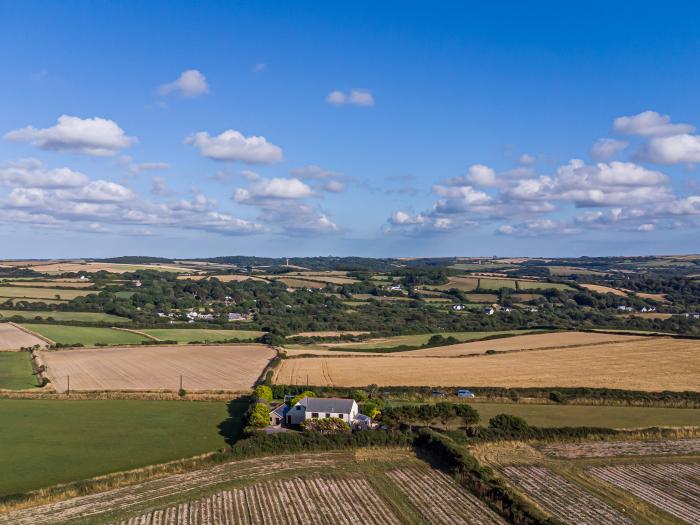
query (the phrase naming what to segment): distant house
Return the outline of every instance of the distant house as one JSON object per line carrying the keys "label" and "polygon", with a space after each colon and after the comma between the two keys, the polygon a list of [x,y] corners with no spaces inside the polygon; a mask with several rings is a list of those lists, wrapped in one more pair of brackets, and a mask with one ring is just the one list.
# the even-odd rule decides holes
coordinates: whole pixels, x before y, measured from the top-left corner
{"label": "distant house", "polygon": [[389,289],[392,291],[401,291],[402,289],[401,285],[392,285]]}
{"label": "distant house", "polygon": [[466,308],[465,306],[461,304],[457,304],[452,306],[452,310],[460,311],[465,309]]}
{"label": "distant house", "polygon": [[285,421],[285,417],[290,408],[285,402],[273,408],[270,412],[270,426],[281,426]]}
{"label": "distant house", "polygon": [[686,318],[700,319],[700,313],[686,313],[684,314]]}
{"label": "distant house", "polygon": [[193,320],[199,317],[199,313],[194,311],[193,311],[186,313],[186,317],[190,320]]}
{"label": "distant house", "polygon": [[538,307],[532,306],[530,306],[526,308],[526,311],[531,313],[535,313],[539,311]]}
{"label": "distant house", "polygon": [[499,312],[504,313],[509,313],[511,312],[511,308],[507,307],[500,307],[499,310]]}
{"label": "distant house", "polygon": [[633,312],[634,310],[634,308],[630,306],[619,306],[616,308],[620,311]]}
{"label": "distant house", "polygon": [[228,316],[228,321],[231,322],[240,321],[244,321],[246,318],[242,314],[238,313],[229,313]]}
{"label": "distant house", "polygon": [[343,420],[352,427],[359,413],[359,408],[357,404],[353,399],[338,398],[325,398],[305,397],[299,401],[286,412],[286,423],[290,425],[298,425],[309,419],[338,418]]}
{"label": "distant house", "polygon": [[488,315],[492,315],[495,313],[495,309],[492,307],[488,306],[483,309],[484,314]]}
{"label": "distant house", "polygon": [[657,308],[653,307],[642,307],[640,310],[640,312],[645,313],[651,312],[655,312]]}

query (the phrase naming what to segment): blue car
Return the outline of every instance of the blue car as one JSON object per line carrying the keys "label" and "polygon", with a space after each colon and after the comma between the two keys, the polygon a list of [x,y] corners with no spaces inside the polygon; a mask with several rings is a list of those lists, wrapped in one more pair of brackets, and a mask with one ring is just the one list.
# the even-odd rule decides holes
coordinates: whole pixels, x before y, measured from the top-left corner
{"label": "blue car", "polygon": [[465,389],[461,389],[456,392],[457,397],[464,398],[473,398],[475,397],[474,393],[469,390]]}

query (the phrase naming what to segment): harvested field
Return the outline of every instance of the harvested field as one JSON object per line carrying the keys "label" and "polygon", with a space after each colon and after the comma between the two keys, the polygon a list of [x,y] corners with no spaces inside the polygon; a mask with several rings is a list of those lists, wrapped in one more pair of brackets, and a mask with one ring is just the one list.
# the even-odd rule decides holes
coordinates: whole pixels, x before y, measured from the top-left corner
{"label": "harvested field", "polygon": [[52,274],[57,274],[73,272],[91,272],[106,271],[112,273],[122,273],[131,272],[139,270],[154,270],[174,272],[187,272],[192,270],[181,267],[165,265],[139,265],[112,263],[86,262],[82,263],[68,262],[56,262],[47,264],[32,264],[31,269],[38,272]]}
{"label": "harvested field", "polygon": [[250,280],[257,281],[266,282],[266,280],[258,277],[246,275],[238,274],[227,274],[225,275],[200,276],[184,275],[179,275],[176,279],[183,280],[200,280],[216,278],[222,282],[240,282]]}
{"label": "harvested field", "polygon": [[75,282],[60,280],[54,281],[13,281],[12,286],[26,287],[67,288],[87,288],[93,286],[93,283],[84,281],[80,282]]}
{"label": "harvested field", "polygon": [[392,480],[419,511],[426,521],[432,525],[472,524],[477,523],[481,525],[496,524],[505,524],[506,522],[465,489],[460,486],[452,479],[437,470],[418,468],[412,468],[398,469],[387,472],[387,476]]}
{"label": "harvested field", "polygon": [[[625,335],[585,332],[558,332],[529,334],[525,330],[494,332],[444,332],[439,335],[452,336],[465,341],[464,343],[389,354],[394,357],[456,357],[468,355],[483,354],[489,350],[506,352],[510,351],[565,348],[570,346],[604,344],[639,340],[642,337]],[[426,343],[433,334],[413,335],[371,339],[360,343],[328,343],[321,345],[328,349],[333,348],[333,350],[288,350],[288,355],[309,354],[335,356],[347,354],[356,356],[358,352],[339,352],[344,349],[385,348],[402,345],[420,345]],[[481,339],[495,335],[512,335],[512,337],[495,338],[482,341],[470,341],[470,339]]]}
{"label": "harvested field", "polygon": [[479,279],[472,277],[450,277],[448,283],[443,285],[435,286],[434,288],[442,290],[448,290],[454,288],[458,289],[462,291],[475,291],[478,287]]}
{"label": "harvested field", "polygon": [[517,288],[520,290],[542,290],[546,289],[569,290],[573,289],[569,285],[562,283],[554,283],[542,281],[537,281],[517,280]]}
{"label": "harvested field", "polygon": [[[389,355],[374,355],[330,357],[331,351],[321,357],[315,357],[284,360],[276,373],[275,382],[285,384],[304,384],[308,375],[308,382],[315,385],[360,386],[374,383],[383,386],[448,386],[559,387],[593,387],[653,391],[675,391],[696,390],[700,369],[700,341],[645,337],[621,342],[560,349],[539,350],[467,357],[430,357],[425,354],[444,351],[446,356],[455,351],[455,346],[420,350]],[[493,344],[501,340],[484,342]],[[485,343],[464,343],[470,345]]]}
{"label": "harvested field", "polygon": [[65,300],[69,300],[88,295],[97,293],[97,291],[88,291],[69,289],[46,288],[38,287],[12,286],[0,286],[0,297],[15,298],[40,299],[58,299]]}
{"label": "harvested field", "polygon": [[648,299],[659,302],[667,303],[669,302],[665,294],[643,293],[641,293],[637,292],[636,295],[641,298],[646,299]]}
{"label": "harvested field", "polygon": [[252,525],[261,523],[280,524],[294,523],[317,524],[337,524],[400,525],[400,521],[367,481],[361,478],[337,478],[309,477],[264,482],[229,491],[220,492],[208,497],[142,515],[136,518],[122,521],[114,525],[130,525],[144,523],[161,523],[176,525],[189,525],[193,523],[205,525],[231,524]]}
{"label": "harvested field", "polygon": [[561,443],[548,444],[537,448],[547,456],[566,459],[612,457],[623,456],[666,455],[681,455],[700,454],[700,439],[681,439],[679,440],[635,441],[615,441],[595,442]]}
{"label": "harvested field", "polygon": [[50,525],[83,517],[98,515],[116,510],[123,511],[146,504],[152,505],[177,493],[181,494],[235,480],[254,479],[296,469],[322,469],[327,473],[347,459],[348,453],[322,453],[300,454],[237,461],[181,474],[177,474],[92,495],[78,497],[58,502],[20,510],[0,515],[0,525]]}
{"label": "harvested field", "polygon": [[70,390],[178,390],[180,377],[183,376],[183,387],[187,390],[220,390],[243,391],[250,389],[258,378],[269,361],[276,355],[268,346],[254,345],[189,346],[178,346],[148,346],[140,347],[67,350],[41,353],[48,367],[48,374],[57,391],[62,393],[67,387],[67,376],[70,376]]}
{"label": "harvested field", "polygon": [[283,283],[290,288],[305,288],[320,289],[325,287],[327,283],[316,281],[306,280],[291,278],[280,278],[275,280]]}
{"label": "harvested field", "polygon": [[627,294],[623,291],[618,289],[605,286],[601,285],[589,284],[581,284],[581,286],[591,291],[603,294],[609,293],[615,295],[623,297],[627,297]]}
{"label": "harvested field", "polygon": [[598,478],[623,489],[682,520],[693,525],[700,525],[700,464],[669,463],[671,464],[662,464],[627,465],[591,468],[590,472]]}
{"label": "harvested field", "polygon": [[568,524],[577,525],[634,525],[633,521],[622,513],[558,474],[546,468],[532,466],[528,467],[511,466],[503,469],[510,481],[551,514]]}
{"label": "harvested field", "polygon": [[0,323],[0,350],[15,350],[24,347],[30,347],[37,345],[46,346],[46,342],[39,338],[22,330],[16,326],[10,323]]}

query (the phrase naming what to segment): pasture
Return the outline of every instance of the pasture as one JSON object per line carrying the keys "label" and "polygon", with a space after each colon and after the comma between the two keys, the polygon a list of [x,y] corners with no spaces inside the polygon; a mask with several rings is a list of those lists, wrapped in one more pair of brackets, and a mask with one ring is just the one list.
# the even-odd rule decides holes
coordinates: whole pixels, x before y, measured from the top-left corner
{"label": "pasture", "polygon": [[96,291],[90,291],[75,289],[63,289],[43,287],[7,286],[0,286],[0,297],[18,299],[38,299],[61,300],[71,300],[80,297],[96,293]]}
{"label": "pasture", "polygon": [[96,327],[71,326],[54,324],[37,324],[23,323],[22,326],[32,331],[57,343],[68,345],[81,344],[84,346],[93,346],[98,344],[113,345],[139,344],[144,341],[149,341],[147,337],[130,332],[108,328]]}
{"label": "pasture", "polygon": [[90,288],[94,283],[82,281],[67,281],[63,280],[49,281],[36,281],[38,280],[22,281],[16,280],[10,282],[14,286],[56,288]]}
{"label": "pasture", "polygon": [[30,389],[38,385],[32,373],[33,372],[30,360],[30,354],[27,352],[0,352],[0,389],[19,390],[26,389]]}
{"label": "pasture", "polygon": [[117,323],[128,323],[132,321],[128,318],[99,312],[72,312],[68,311],[38,310],[0,310],[0,317],[4,318],[21,317],[27,320],[32,320],[39,316],[44,320],[51,318],[57,321],[105,322]]}
{"label": "pasture", "polygon": [[24,347],[32,347],[36,345],[46,346],[46,342],[39,338],[22,330],[10,323],[0,323],[0,350],[15,350]]}
{"label": "pasture", "polygon": [[213,343],[236,339],[242,341],[252,341],[262,336],[265,332],[250,330],[235,330],[213,329],[144,329],[139,331],[149,335],[159,340],[172,341],[176,341],[179,343],[190,343],[195,341]]}
{"label": "pasture", "polygon": [[[212,451],[225,445],[224,439],[217,427],[229,417],[226,404],[218,402],[114,400],[58,401],[0,399],[0,419],[3,423],[0,435],[0,496],[167,461]],[[247,405],[233,402],[232,409],[235,426],[240,425],[239,420]]]}
{"label": "pasture", "polygon": [[104,390],[178,390],[181,375],[184,389],[193,391],[212,390],[246,391],[251,388],[269,361],[275,356],[275,352],[266,345],[245,345],[191,346],[144,346],[140,347],[66,350],[43,352],[42,356],[48,368],[48,374],[57,391],[62,392],[67,389],[67,377],[70,376],[70,388],[77,391]]}
{"label": "pasture", "polygon": [[[436,348],[389,355],[333,356],[329,353],[323,356],[283,360],[275,375],[275,382],[285,384],[305,384],[343,386],[361,386],[374,383],[383,386],[435,386],[570,387],[593,387],[651,391],[671,390],[675,391],[696,390],[700,373],[700,341],[649,337],[643,339],[565,348],[458,357],[428,356],[425,352],[441,352]],[[450,350],[454,347],[442,347]]]}

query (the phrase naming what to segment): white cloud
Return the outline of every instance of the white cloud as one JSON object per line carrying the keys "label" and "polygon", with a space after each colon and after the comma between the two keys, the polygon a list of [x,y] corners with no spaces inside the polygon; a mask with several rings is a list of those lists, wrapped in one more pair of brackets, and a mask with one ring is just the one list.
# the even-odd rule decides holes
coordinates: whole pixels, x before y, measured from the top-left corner
{"label": "white cloud", "polygon": [[651,137],[666,136],[680,134],[689,133],[695,130],[694,126],[687,124],[677,124],[671,123],[671,118],[667,115],[663,116],[656,112],[648,110],[633,116],[625,116],[619,117],[614,120],[613,127],[614,131],[621,134]]}
{"label": "white cloud", "polygon": [[340,193],[344,192],[346,188],[344,183],[340,181],[334,180],[330,180],[321,187],[325,191],[333,193]]}
{"label": "white cloud", "polygon": [[115,121],[97,117],[84,119],[73,116],[63,115],[58,118],[58,124],[49,128],[40,129],[30,126],[9,132],[3,136],[6,140],[29,143],[41,149],[60,151],[68,151],[97,156],[111,156],[136,142],[136,138],[127,136]]}
{"label": "white cloud", "polygon": [[474,164],[469,169],[468,179],[471,184],[478,187],[494,187],[498,185],[495,172],[492,168],[486,166],[481,164]]}
{"label": "white cloud", "polygon": [[527,237],[532,237],[546,235],[566,235],[579,232],[575,229],[560,221],[544,218],[546,219],[533,220],[514,225],[503,225],[496,229],[497,234]]}
{"label": "white cloud", "polygon": [[234,199],[238,202],[245,203],[269,199],[300,199],[312,196],[313,192],[311,188],[300,180],[295,178],[289,179],[280,178],[266,179],[260,179],[253,181],[247,189],[243,188],[237,188],[234,195]]}
{"label": "white cloud", "polygon": [[67,188],[83,186],[89,182],[89,178],[84,174],[65,167],[48,170],[40,160],[36,159],[24,159],[19,161],[11,163],[6,167],[0,169],[0,183],[8,186],[15,187],[54,188]]}
{"label": "white cloud", "polygon": [[525,166],[529,166],[533,165],[536,161],[536,158],[530,154],[524,153],[517,160],[518,164]]}
{"label": "white cloud", "polygon": [[[453,218],[432,216],[428,214],[420,213],[413,215],[400,210],[392,213],[388,220],[389,227],[385,231],[388,233],[400,232],[406,234],[412,234],[448,232],[456,228],[458,224]],[[477,223],[473,222],[461,221],[461,225],[477,226]]]}
{"label": "white cloud", "polygon": [[590,152],[591,157],[596,161],[604,161],[613,157],[624,150],[629,144],[629,143],[625,141],[607,138],[600,138],[593,145]]}
{"label": "white cloud", "polygon": [[301,179],[317,179],[340,178],[344,177],[344,174],[323,168],[317,165],[312,164],[303,167],[295,168],[291,171],[292,174]]}
{"label": "white cloud", "polygon": [[700,135],[679,134],[667,137],[653,138],[643,147],[639,155],[644,160],[658,164],[672,164],[687,163],[689,164],[700,163]]}
{"label": "white cloud", "polygon": [[217,136],[212,137],[206,132],[199,132],[191,135],[184,140],[184,144],[190,144],[198,148],[201,155],[219,161],[239,161],[250,164],[270,164],[280,162],[283,156],[281,148],[267,141],[266,137],[258,136],[246,137],[238,131],[230,129]]}
{"label": "white cloud", "polygon": [[376,105],[372,94],[369,90],[361,89],[353,89],[348,93],[338,90],[332,91],[326,98],[326,102],[332,105],[352,105],[362,107],[370,107]]}
{"label": "white cloud", "polygon": [[176,93],[184,97],[192,98],[209,93],[209,88],[205,76],[199,71],[195,69],[190,69],[182,72],[178,78],[172,82],[160,86],[158,91],[161,96],[166,96],[172,93]]}

